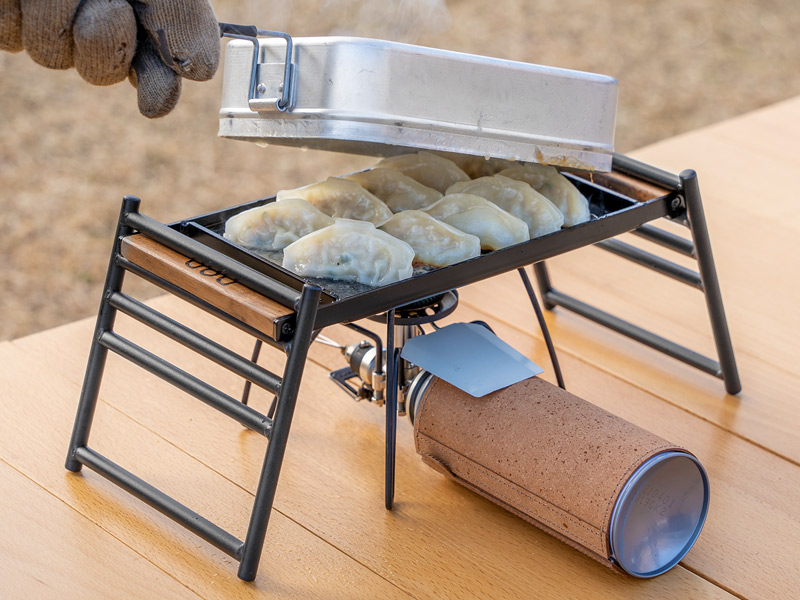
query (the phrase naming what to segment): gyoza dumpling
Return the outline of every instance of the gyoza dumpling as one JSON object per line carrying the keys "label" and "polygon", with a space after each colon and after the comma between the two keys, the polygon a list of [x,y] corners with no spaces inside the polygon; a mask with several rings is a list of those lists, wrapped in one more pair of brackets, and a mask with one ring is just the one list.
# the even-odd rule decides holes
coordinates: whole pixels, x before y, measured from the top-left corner
{"label": "gyoza dumpling", "polygon": [[377,163],[376,167],[394,169],[410,177],[421,184],[444,193],[447,188],[456,182],[469,180],[469,176],[450,160],[429,152],[421,151],[417,153],[388,157]]}
{"label": "gyoza dumpling", "polygon": [[472,181],[456,183],[447,190],[447,194],[464,193],[480,196],[498,206],[502,209],[525,222],[528,226],[530,238],[538,237],[559,230],[564,222],[564,216],[554,204],[523,181],[518,181],[499,175],[481,177]]}
{"label": "gyoza dumpling", "polygon": [[558,173],[556,168],[552,166],[535,163],[518,163],[498,172],[507,177],[525,182],[535,189],[539,190],[544,187],[548,180]]}
{"label": "gyoza dumpling", "polygon": [[329,278],[348,281],[354,281],[373,286],[385,285],[410,277],[413,271],[414,250],[406,243],[378,229],[371,222],[337,218],[334,224],[306,235],[284,249],[283,267],[301,276]]}
{"label": "gyoza dumpling", "polygon": [[376,225],[380,225],[393,215],[387,205],[353,180],[330,176],[327,180],[291,190],[280,190],[277,195],[277,200],[281,202],[289,198],[301,198],[311,203],[328,216],[336,218],[345,218],[371,222]]}
{"label": "gyoza dumpling", "polygon": [[469,177],[473,179],[481,177],[494,175],[503,170],[518,164],[514,161],[499,158],[478,156],[449,152],[436,151],[436,154],[453,162],[466,173]]}
{"label": "gyoza dumpling", "polygon": [[224,237],[234,243],[248,248],[260,250],[279,250],[311,232],[333,224],[334,219],[326,215],[305,200],[294,198],[279,203],[273,202],[240,212],[228,219],[225,224]]}
{"label": "gyoza dumpling", "polygon": [[551,166],[529,163],[500,171],[499,175],[526,182],[556,205],[564,215],[566,226],[572,226],[588,221],[590,217],[589,202],[570,181],[558,172],[556,168]]}
{"label": "gyoza dumpling", "polygon": [[391,211],[395,213],[406,210],[415,209],[421,209],[431,205],[442,197],[442,193],[424,185],[397,170],[380,167],[369,170],[355,173],[346,177],[355,181],[370,192],[387,204]]}
{"label": "gyoza dumpling", "polygon": [[415,251],[414,262],[436,267],[441,267],[457,263],[480,255],[481,243],[478,237],[464,232],[434,218],[425,212],[418,210],[407,210],[396,214],[379,228],[409,244]]}
{"label": "gyoza dumpling", "polygon": [[425,211],[433,217],[467,233],[477,236],[480,240],[482,249],[495,250],[529,240],[528,224],[481,197],[469,194],[455,193],[444,197]]}

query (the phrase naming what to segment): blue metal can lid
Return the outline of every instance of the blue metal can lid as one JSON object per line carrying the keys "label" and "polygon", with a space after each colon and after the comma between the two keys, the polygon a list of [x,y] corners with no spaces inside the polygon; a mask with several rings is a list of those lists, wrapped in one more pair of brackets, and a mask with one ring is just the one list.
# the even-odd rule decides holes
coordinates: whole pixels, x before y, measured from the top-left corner
{"label": "blue metal can lid", "polygon": [[693,546],[705,522],[709,503],[709,484],[705,470],[695,457],[685,452],[667,451],[656,455],[647,460],[634,472],[621,491],[614,508],[609,527],[611,559],[625,571],[633,576],[647,578],[659,575],[674,567]]}

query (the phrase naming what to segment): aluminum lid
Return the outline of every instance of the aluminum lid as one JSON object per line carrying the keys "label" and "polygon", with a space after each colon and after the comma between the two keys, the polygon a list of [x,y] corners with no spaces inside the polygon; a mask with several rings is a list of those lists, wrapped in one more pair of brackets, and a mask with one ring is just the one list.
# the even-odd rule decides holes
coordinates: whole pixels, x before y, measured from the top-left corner
{"label": "aluminum lid", "polygon": [[612,559],[626,572],[637,577],[648,578],[661,574],[678,564],[695,542],[706,519],[709,501],[709,483],[704,469],[695,457],[685,452],[671,451],[661,453],[649,459],[637,469],[621,491],[612,514],[609,533]]}
{"label": "aluminum lid", "polygon": [[[612,77],[371,39],[344,37],[291,38],[258,38],[258,54],[254,56],[254,38],[232,40],[226,48],[219,136],[257,142],[383,156],[423,149],[545,163],[590,170],[611,170],[618,84]],[[287,63],[287,46],[291,49]]]}

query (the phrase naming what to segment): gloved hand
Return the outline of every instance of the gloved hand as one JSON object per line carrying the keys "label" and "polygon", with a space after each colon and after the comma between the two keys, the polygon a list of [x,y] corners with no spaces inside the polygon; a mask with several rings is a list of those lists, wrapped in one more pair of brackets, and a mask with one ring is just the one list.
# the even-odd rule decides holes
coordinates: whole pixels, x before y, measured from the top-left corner
{"label": "gloved hand", "polygon": [[160,117],[170,112],[179,100],[182,78],[200,81],[211,79],[217,69],[220,53],[219,28],[212,8],[207,0],[0,0],[0,49],[15,52],[25,49],[34,61],[48,68],[65,69],[73,66],[86,81],[96,85],[111,85],[127,77],[138,91],[139,111],[147,117]]}

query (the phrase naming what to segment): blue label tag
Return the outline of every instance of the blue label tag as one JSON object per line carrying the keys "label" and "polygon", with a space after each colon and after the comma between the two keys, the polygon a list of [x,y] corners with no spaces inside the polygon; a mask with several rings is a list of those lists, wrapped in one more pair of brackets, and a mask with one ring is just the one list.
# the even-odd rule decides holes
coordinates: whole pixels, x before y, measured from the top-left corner
{"label": "blue label tag", "polygon": [[414,337],[405,343],[401,352],[402,358],[430,372],[474,397],[480,397],[542,373],[543,369],[481,325],[468,323],[455,323],[442,328],[430,334]]}

